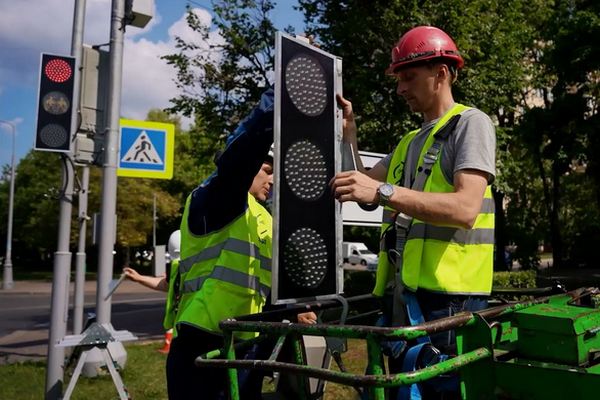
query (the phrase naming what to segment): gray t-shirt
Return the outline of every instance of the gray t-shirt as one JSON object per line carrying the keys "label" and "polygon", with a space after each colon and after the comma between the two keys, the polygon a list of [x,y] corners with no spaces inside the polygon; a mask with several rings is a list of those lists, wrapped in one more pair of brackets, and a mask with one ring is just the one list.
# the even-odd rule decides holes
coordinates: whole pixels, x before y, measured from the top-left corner
{"label": "gray t-shirt", "polygon": [[[488,184],[492,183],[495,176],[495,160],[496,138],[494,125],[487,115],[478,109],[472,108],[463,112],[453,132],[443,145],[440,160],[442,172],[449,183],[453,184],[454,174],[460,170],[471,169],[482,171],[489,174]],[[420,130],[411,142],[408,149],[402,186],[411,187],[423,144],[438,120],[433,120],[423,124]],[[393,153],[390,153],[379,162],[388,169],[390,165]]]}

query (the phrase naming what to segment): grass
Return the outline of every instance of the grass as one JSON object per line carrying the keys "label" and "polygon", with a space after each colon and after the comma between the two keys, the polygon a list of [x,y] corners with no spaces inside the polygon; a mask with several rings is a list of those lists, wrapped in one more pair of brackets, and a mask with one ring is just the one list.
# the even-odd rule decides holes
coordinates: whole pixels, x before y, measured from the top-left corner
{"label": "grass", "polygon": [[[138,344],[126,346],[128,357],[126,368],[120,373],[132,398],[153,400],[166,399],[166,380],[164,370],[166,356],[156,351],[160,346],[160,343]],[[38,400],[44,397],[46,366],[44,362],[27,362],[0,366],[0,399]],[[87,378],[80,375],[71,399],[75,400],[91,399],[98,400],[119,398],[110,376],[106,374],[97,378]],[[65,376],[66,381],[63,386],[63,390],[67,388],[69,376]]]}
{"label": "grass", "polygon": [[[126,345],[128,357],[127,365],[121,375],[132,399],[157,400],[167,399],[165,369],[166,356],[156,351],[162,344],[157,342]],[[44,362],[27,362],[0,366],[0,399],[36,400],[44,397],[46,366]],[[111,400],[119,397],[117,393],[109,374],[95,378],[80,377],[71,398],[75,400],[91,399],[98,400]],[[364,373],[366,362],[366,347],[364,341],[350,339],[348,343],[348,351],[343,356],[345,365],[348,370],[355,373]],[[327,384],[324,400],[348,400],[358,398],[353,388],[331,383]],[[70,376],[66,375],[63,390],[67,387]],[[336,366],[332,366],[333,370],[338,370]]]}

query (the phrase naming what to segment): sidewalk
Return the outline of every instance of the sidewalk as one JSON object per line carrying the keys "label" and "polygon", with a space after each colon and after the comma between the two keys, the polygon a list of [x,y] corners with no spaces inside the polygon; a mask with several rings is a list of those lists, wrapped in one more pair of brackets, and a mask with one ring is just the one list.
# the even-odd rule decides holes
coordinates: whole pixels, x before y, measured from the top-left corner
{"label": "sidewalk", "polygon": [[[22,281],[15,281],[12,289],[8,290],[4,290],[0,289],[0,295],[19,294],[51,294],[52,288],[52,281],[30,280],[24,280]],[[153,290],[145,287],[140,284],[128,280],[124,280],[116,291],[120,293],[144,293],[153,292]],[[85,281],[84,291],[86,294],[95,293],[97,288],[97,281]],[[70,281],[70,291],[74,293],[74,282]]]}
{"label": "sidewalk", "polygon": [[[33,326],[18,328],[0,338],[0,366],[9,363],[44,360],[47,355],[48,334],[50,314],[48,310],[47,318],[41,320],[37,316],[39,322]],[[29,295],[47,299],[47,308],[51,307],[52,281],[30,280],[24,281],[15,281],[12,290],[0,290],[0,299],[6,299],[4,303],[0,300],[0,312],[7,303],[20,302]],[[131,281],[125,279],[116,290],[115,295],[158,293],[153,290]],[[97,281],[86,281],[84,289],[87,303],[93,300],[97,287]],[[152,320],[156,319],[156,323],[159,327],[159,334],[146,336],[144,340],[154,339],[158,340],[162,339],[162,315],[152,315]],[[74,283],[70,282],[70,302],[73,298]],[[70,319],[68,327],[70,330],[72,322]],[[113,299],[113,306],[117,303]],[[39,310],[40,306],[33,306]]]}

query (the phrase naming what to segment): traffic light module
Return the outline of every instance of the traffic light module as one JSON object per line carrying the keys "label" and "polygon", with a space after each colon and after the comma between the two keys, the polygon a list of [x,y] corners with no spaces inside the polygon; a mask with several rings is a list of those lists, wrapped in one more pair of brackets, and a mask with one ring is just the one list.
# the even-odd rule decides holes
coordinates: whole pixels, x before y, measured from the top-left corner
{"label": "traffic light module", "polygon": [[74,78],[75,72],[75,58],[71,57],[42,54],[40,72],[38,104],[35,150],[58,152],[70,152],[71,139],[71,121],[73,109]]}
{"label": "traffic light module", "polygon": [[274,227],[272,281],[272,301],[278,304],[293,303],[337,296],[341,291],[341,250],[342,232],[340,206],[331,193],[328,183],[341,168],[341,114],[336,106],[335,93],[341,93],[341,60],[299,39],[279,32],[276,38],[275,93],[275,123],[274,128],[275,148],[274,181]]}

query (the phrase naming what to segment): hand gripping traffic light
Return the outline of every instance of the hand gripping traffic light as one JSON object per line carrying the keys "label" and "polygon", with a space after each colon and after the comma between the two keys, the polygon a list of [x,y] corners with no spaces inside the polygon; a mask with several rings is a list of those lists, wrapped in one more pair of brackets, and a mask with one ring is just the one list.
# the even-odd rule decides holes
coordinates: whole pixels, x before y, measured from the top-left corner
{"label": "hand gripping traffic light", "polygon": [[74,78],[75,72],[75,58],[71,57],[42,54],[41,61],[39,88],[37,122],[35,145],[36,150],[59,152],[70,152],[71,121],[73,109]]}
{"label": "hand gripping traffic light", "polygon": [[336,296],[342,289],[341,249],[342,233],[340,206],[332,194],[328,184],[331,179],[341,169],[341,114],[336,106],[335,93],[341,93],[341,60],[301,40],[279,32],[276,37],[275,100],[275,117],[274,132],[275,144],[274,238],[271,299],[278,304],[292,303]]}

